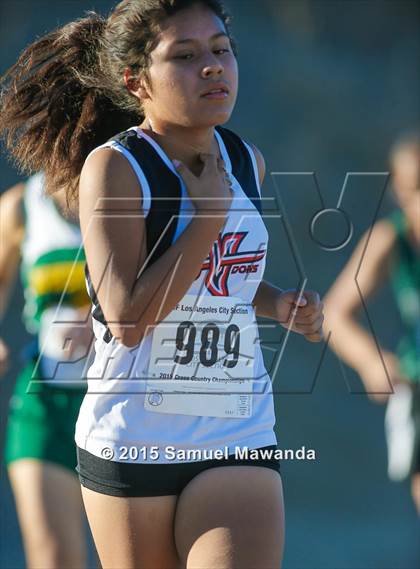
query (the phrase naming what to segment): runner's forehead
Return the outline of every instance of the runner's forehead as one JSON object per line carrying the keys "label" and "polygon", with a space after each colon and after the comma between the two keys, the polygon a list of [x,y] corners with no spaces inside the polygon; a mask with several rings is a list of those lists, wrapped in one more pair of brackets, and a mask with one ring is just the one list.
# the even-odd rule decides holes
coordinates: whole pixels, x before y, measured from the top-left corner
{"label": "runner's forehead", "polygon": [[223,22],[211,10],[205,10],[197,17],[194,13],[191,17],[185,10],[186,17],[182,17],[184,13],[179,13],[172,17],[167,19],[160,27],[160,31],[158,37],[159,42],[154,51],[156,54],[163,53],[176,48],[185,47],[201,44],[211,44],[219,40],[230,40]]}

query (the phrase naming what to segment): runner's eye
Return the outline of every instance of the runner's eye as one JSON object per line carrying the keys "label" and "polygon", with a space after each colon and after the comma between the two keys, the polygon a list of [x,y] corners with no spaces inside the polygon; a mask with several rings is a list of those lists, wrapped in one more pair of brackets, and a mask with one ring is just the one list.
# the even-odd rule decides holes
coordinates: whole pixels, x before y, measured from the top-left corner
{"label": "runner's eye", "polygon": [[[174,59],[181,60],[189,60],[194,57],[194,54],[189,52],[189,53],[180,54],[175,56]],[[212,52],[218,55],[222,55],[230,52],[230,49],[226,48],[223,48],[215,50]]]}
{"label": "runner's eye", "polygon": [[187,60],[193,57],[193,55],[192,53],[188,53],[186,54],[178,55],[174,57],[174,59],[185,60]]}

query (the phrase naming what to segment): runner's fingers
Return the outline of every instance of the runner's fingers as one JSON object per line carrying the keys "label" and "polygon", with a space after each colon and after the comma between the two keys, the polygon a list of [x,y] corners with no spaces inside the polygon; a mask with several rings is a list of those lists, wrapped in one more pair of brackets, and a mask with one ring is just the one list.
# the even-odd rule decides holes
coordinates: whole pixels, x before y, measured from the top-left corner
{"label": "runner's fingers", "polygon": [[230,176],[225,170],[223,177],[223,179],[226,185],[231,189],[232,189],[232,181]]}
{"label": "runner's fingers", "polygon": [[201,175],[205,174],[206,175],[209,171],[209,170],[213,169],[217,167],[217,158],[215,154],[207,153],[200,153],[200,158],[204,164],[203,170]]}
{"label": "runner's fingers", "polygon": [[294,322],[294,328],[299,332],[305,335],[307,334],[311,334],[316,333],[321,329],[322,329],[322,325],[324,320],[324,316],[320,315],[316,320],[310,323],[306,322],[302,324]]}
{"label": "runner's fingers", "polygon": [[311,342],[319,342],[323,340],[324,336],[322,330],[319,331],[319,332],[312,334],[306,334],[304,335],[305,339]]}
{"label": "runner's fingers", "polygon": [[290,307],[287,317],[286,324],[291,322],[293,314],[295,313],[295,317],[293,321],[294,325],[310,325],[317,321],[317,319],[323,316],[323,304],[321,303],[320,305],[307,307],[308,306],[300,307]]}
{"label": "runner's fingers", "polygon": [[314,306],[318,306],[321,303],[319,293],[315,291],[309,290],[310,291],[305,291],[304,295],[307,301],[308,301],[308,305]]}
{"label": "runner's fingers", "polygon": [[226,166],[224,160],[221,158],[217,158],[217,165],[220,170],[226,171]]}
{"label": "runner's fingers", "polygon": [[322,323],[324,319],[324,313],[320,310],[318,310],[305,317],[302,317],[299,313],[297,314],[295,319],[294,324],[299,325],[308,325],[310,326],[321,320]]}
{"label": "runner's fingers", "polygon": [[218,168],[221,173],[224,177],[227,182],[231,185],[231,181],[230,176],[226,168],[226,165],[223,159],[219,158],[218,157],[217,162]]}
{"label": "runner's fingers", "polygon": [[303,319],[308,318],[316,317],[315,315],[321,314],[324,308],[324,304],[321,300],[319,303],[315,304],[311,304],[300,307],[297,308],[297,317],[301,318],[303,322]]}

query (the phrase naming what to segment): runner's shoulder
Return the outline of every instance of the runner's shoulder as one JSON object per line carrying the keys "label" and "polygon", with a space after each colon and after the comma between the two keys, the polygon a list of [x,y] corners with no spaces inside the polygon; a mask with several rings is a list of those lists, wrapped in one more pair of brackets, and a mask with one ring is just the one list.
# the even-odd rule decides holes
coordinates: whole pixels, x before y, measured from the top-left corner
{"label": "runner's shoulder", "polygon": [[[143,194],[140,182],[132,167],[126,157],[121,153],[110,146],[99,147],[90,154],[86,160],[83,167],[80,180],[80,197],[89,199],[96,198],[119,198],[118,205],[114,203],[113,208],[122,209],[132,209],[136,207],[132,199],[141,199]],[[130,201],[126,200],[130,197]],[[108,204],[104,204],[105,208]]]}

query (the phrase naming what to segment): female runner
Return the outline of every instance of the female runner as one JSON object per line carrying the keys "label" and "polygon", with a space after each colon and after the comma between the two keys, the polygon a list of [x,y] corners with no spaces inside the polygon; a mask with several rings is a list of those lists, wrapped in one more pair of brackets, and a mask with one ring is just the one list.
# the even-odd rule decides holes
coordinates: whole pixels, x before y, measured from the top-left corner
{"label": "female runner", "polygon": [[[74,440],[75,423],[86,388],[79,380],[87,363],[84,357],[92,340],[91,326],[87,322],[89,303],[84,281],[84,255],[79,255],[82,238],[77,220],[64,217],[61,210],[65,203],[65,196],[62,191],[47,199],[44,194],[44,176],[40,173],[4,192],[0,199],[0,305],[4,311],[21,261],[20,270],[25,299],[23,317],[28,332],[34,335],[34,340],[26,349],[25,365],[18,377],[10,403],[5,445],[5,459],[18,514],[28,568],[86,567],[86,555],[83,503],[77,478],[74,471],[77,461]],[[0,338],[0,376],[7,366],[8,349]],[[58,315],[63,324],[51,328],[52,322]],[[71,340],[69,350],[63,350],[63,342]]]}
{"label": "female runner", "polygon": [[[278,461],[273,454],[276,444],[273,396],[258,340],[255,314],[272,318],[314,342],[322,340],[322,304],[316,292],[283,291],[263,280],[268,235],[261,216],[260,188],[264,175],[264,160],[259,151],[230,130],[221,127],[230,117],[237,96],[238,68],[227,16],[219,0],[124,0],[106,20],[94,15],[70,24],[31,45],[9,74],[0,127],[6,129],[10,148],[23,164],[32,167],[46,154],[35,143],[35,132],[45,141],[54,141],[52,160],[45,166],[52,186],[71,182],[78,201],[87,260],[87,283],[93,305],[96,358],[89,372],[89,387],[77,422],[78,467],[86,510],[103,568],[278,568],[281,563],[284,533],[282,488]],[[18,133],[33,150],[15,144]],[[255,456],[235,455],[253,449]]]}
{"label": "female runner", "polygon": [[[370,234],[366,232],[359,242],[350,260],[325,298],[325,319],[324,328],[333,331],[331,348],[358,372],[371,400],[382,403],[388,401],[385,423],[388,449],[388,474],[394,480],[401,480],[407,477],[411,478],[411,488],[413,500],[420,516],[420,255],[420,138],[415,135],[406,135],[397,142],[391,152],[392,189],[398,206],[389,215],[375,223]],[[379,358],[376,340],[356,321],[362,300],[354,283],[355,274],[365,301],[371,296],[388,280],[391,284],[404,329],[395,353],[383,349]],[[358,266],[368,237],[369,242],[359,271]]]}

